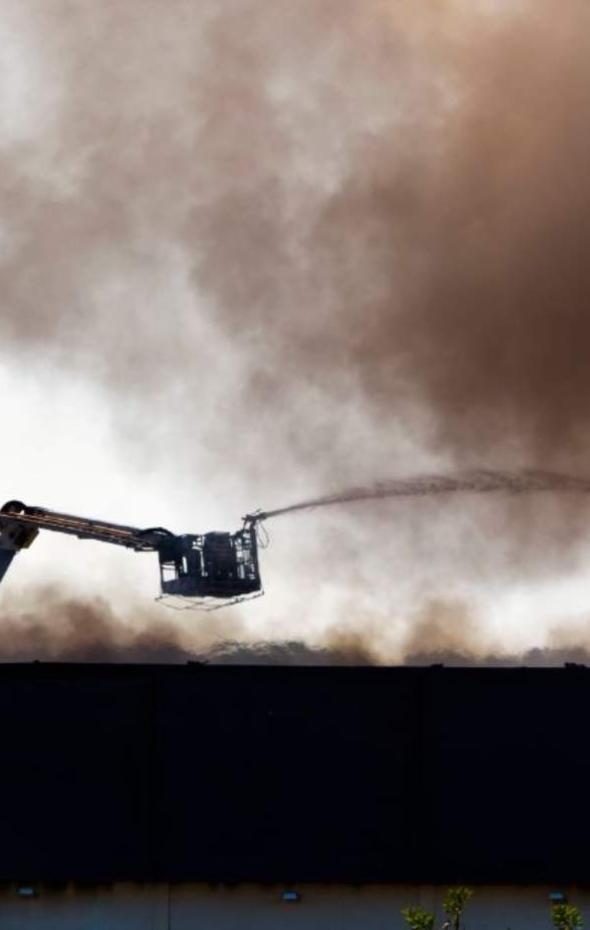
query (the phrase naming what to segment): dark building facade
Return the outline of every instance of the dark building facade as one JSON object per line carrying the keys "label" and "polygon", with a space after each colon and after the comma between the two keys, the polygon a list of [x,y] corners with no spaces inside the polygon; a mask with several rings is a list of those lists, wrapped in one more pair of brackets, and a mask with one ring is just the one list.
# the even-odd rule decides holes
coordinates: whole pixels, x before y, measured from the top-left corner
{"label": "dark building facade", "polygon": [[577,667],[559,669],[353,668],[94,665],[0,665],[0,837],[0,882],[89,883],[129,882],[292,883],[571,883],[590,884],[588,787],[590,783],[590,750],[582,726],[590,701],[590,670]]}

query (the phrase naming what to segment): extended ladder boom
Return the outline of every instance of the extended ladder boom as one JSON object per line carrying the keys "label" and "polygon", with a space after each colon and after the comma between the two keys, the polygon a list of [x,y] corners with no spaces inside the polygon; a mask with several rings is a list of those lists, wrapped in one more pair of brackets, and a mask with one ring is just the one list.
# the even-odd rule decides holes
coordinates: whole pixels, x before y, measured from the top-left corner
{"label": "extended ladder boom", "polygon": [[[174,536],[171,532],[163,528],[139,529],[134,527],[66,514],[38,507],[25,506],[21,501],[9,501],[0,510],[0,547],[4,531],[21,526],[25,534],[29,531],[32,535],[29,545],[38,530],[43,529],[73,535],[79,538],[102,541],[130,548],[136,551],[157,551],[165,539]],[[14,547],[23,549],[28,543]]]}
{"label": "extended ladder boom", "polygon": [[176,535],[160,526],[145,529],[62,513],[35,506],[28,506],[19,501],[9,501],[0,508],[0,581],[6,572],[16,552],[29,547],[41,529],[72,535],[78,538],[106,542],[141,552],[157,551],[160,565],[160,585],[162,595],[184,599],[195,598],[203,605],[211,600],[218,606],[219,600],[234,601],[260,594],[261,588],[257,552],[256,524],[260,518],[257,514],[245,516],[243,528],[234,533],[222,532]]}

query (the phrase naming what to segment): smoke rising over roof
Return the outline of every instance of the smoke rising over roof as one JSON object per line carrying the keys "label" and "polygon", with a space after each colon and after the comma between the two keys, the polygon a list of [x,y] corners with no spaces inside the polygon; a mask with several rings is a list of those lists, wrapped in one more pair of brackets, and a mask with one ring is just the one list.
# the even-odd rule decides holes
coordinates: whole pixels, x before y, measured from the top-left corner
{"label": "smoke rising over roof", "polygon": [[[582,0],[483,4],[444,0],[414,10],[395,0],[303,0],[297,3],[238,0],[197,4],[191,1],[109,4],[3,0],[0,63],[5,75],[0,132],[0,265],[2,354],[8,365],[55,365],[56,374],[95,381],[113,411],[122,460],[161,476],[161,497],[178,525],[186,517],[182,505],[168,502],[171,484],[210,490],[211,516],[224,522],[237,507],[272,506],[353,484],[437,468],[551,468],[589,476],[590,212],[587,40],[590,13]],[[490,588],[523,579],[533,585],[582,566],[588,509],[559,500],[541,506],[475,504],[457,514],[440,506],[334,515],[324,528],[315,520],[309,551],[286,568],[286,542],[268,570],[294,586],[305,579],[305,598],[294,589],[280,608],[270,603],[268,627],[291,639],[283,621],[311,592],[321,592],[297,635],[314,644],[339,624],[388,648],[377,628],[406,619],[446,592],[454,604],[456,567]],[[482,568],[484,545],[473,546],[473,526],[497,547]],[[145,524],[161,521],[157,501]],[[422,541],[432,526],[439,544]]]}
{"label": "smoke rising over roof", "polygon": [[235,612],[218,619],[209,617],[191,626],[184,626],[167,616],[155,617],[135,611],[131,619],[101,598],[64,597],[61,591],[46,585],[23,599],[10,598],[5,602],[0,630],[0,660],[12,662],[84,662],[184,663],[192,661],[215,664],[313,666],[351,665],[358,666],[407,664],[412,665],[444,664],[451,666],[558,666],[568,662],[590,665],[590,640],[571,623],[550,632],[546,647],[516,650],[487,648],[476,618],[460,603],[432,602],[424,605],[397,646],[387,651],[381,638],[359,625],[358,629],[346,630],[337,625],[314,644],[284,640],[278,635],[274,641],[257,641]]}
{"label": "smoke rising over roof", "polygon": [[[406,405],[422,405],[435,439],[460,457],[481,455],[482,443],[555,458],[585,449],[588,406],[587,328],[588,134],[585,108],[587,7],[579,1],[559,9],[552,1],[507,8],[443,2],[417,14],[403,4],[322,0],[293,5],[230,0],[220,6],[176,1],[151,5],[149,15],[133,0],[124,9],[85,2],[71,6],[5,0],[7,96],[26,111],[5,120],[2,144],[4,242],[2,273],[4,338],[40,345],[75,364],[90,364],[115,388],[142,392],[148,383],[170,390],[179,375],[195,390],[213,376],[201,364],[224,343],[198,342],[199,326],[214,326],[243,360],[246,375],[233,423],[252,402],[271,411],[312,383],[328,406],[362,398],[383,420],[411,415]],[[307,415],[314,439],[312,410],[293,411],[296,426]]]}

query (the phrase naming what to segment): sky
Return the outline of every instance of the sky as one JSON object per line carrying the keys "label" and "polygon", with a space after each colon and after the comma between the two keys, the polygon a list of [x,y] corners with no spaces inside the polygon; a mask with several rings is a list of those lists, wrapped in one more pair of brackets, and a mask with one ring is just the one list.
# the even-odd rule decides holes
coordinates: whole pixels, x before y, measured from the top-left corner
{"label": "sky", "polygon": [[[590,475],[589,267],[588,9],[585,3],[360,0],[125,1],[0,0],[0,413],[4,431],[0,468],[5,498],[140,526],[163,525],[178,533],[237,528],[244,513],[391,477],[469,468],[549,468]],[[269,522],[271,545],[261,556],[266,597],[232,610],[174,615],[152,602],[158,590],[156,557],[45,534],[15,560],[0,592],[4,657],[60,654],[61,643],[96,622],[101,636],[131,638],[152,630],[195,651],[224,642],[291,641],[364,653],[376,661],[402,661],[414,652],[517,655],[546,647],[573,651],[586,645],[590,582],[589,506],[556,498],[365,502]]]}

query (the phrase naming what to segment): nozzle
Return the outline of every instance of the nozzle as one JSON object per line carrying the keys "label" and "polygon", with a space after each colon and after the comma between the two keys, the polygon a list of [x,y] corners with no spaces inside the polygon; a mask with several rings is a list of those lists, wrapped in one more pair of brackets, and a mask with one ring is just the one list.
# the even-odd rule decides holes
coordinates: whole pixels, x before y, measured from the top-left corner
{"label": "nozzle", "polygon": [[258,523],[266,519],[266,513],[259,509],[251,513],[246,515],[242,518],[244,525],[249,527],[254,526]]}

